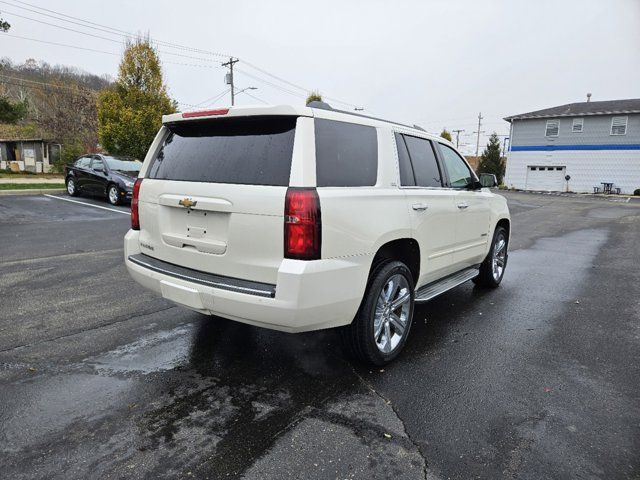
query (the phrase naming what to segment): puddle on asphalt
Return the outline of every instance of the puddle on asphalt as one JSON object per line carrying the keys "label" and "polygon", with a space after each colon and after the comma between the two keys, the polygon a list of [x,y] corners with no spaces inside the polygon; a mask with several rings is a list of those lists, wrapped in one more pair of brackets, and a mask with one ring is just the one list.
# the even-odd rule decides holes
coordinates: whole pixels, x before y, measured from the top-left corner
{"label": "puddle on asphalt", "polygon": [[111,377],[87,374],[57,375],[51,378],[37,377],[26,382],[4,386],[0,395],[0,423],[3,427],[0,431],[0,452],[10,453],[19,451],[26,446],[50,433],[60,431],[79,420],[88,421],[95,420],[110,412],[116,405],[126,402],[127,392],[131,389],[130,381]]}
{"label": "puddle on asphalt", "polygon": [[135,373],[148,374],[156,372],[171,370],[187,362],[192,341],[193,325],[187,324],[168,330],[156,332],[144,336],[132,343],[122,346],[103,355],[86,360],[85,363],[94,367],[99,371],[118,373]]}

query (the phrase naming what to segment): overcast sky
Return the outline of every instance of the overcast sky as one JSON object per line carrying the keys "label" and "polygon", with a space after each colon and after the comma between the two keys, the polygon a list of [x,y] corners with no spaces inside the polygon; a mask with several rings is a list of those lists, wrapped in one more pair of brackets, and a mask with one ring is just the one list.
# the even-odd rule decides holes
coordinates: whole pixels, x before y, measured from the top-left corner
{"label": "overcast sky", "polygon": [[[79,26],[24,9],[38,10],[29,4],[57,12],[130,32],[149,32],[154,39],[238,57],[236,87],[259,87],[249,92],[267,103],[304,103],[305,92],[250,67],[247,62],[291,83],[358,106],[375,115],[424,126],[428,131],[439,132],[444,127],[466,129],[461,139],[463,153],[474,153],[478,112],[484,116],[482,131],[508,134],[508,124],[502,120],[503,116],[583,100],[589,91],[593,100],[640,98],[640,0],[522,0],[322,1],[250,1],[70,0],[9,0],[0,2],[2,17],[13,25],[9,34],[121,54],[122,36]],[[212,106],[207,100],[225,91],[224,69],[218,66],[222,57],[160,45],[161,54],[169,93],[187,109],[192,105]],[[92,73],[116,76],[119,56],[52,45],[0,35],[0,54],[20,63],[27,58],[74,66]],[[111,39],[96,38],[19,17],[15,14]],[[237,104],[254,104],[258,101],[241,93]],[[213,104],[222,106],[230,102],[228,93]]]}

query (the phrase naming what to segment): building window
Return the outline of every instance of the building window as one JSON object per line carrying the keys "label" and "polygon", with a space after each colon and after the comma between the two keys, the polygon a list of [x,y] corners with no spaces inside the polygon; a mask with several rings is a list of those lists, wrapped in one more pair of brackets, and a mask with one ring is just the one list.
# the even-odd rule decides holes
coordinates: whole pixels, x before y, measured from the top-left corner
{"label": "building window", "polygon": [[548,120],[546,123],[546,131],[545,136],[548,137],[557,137],[559,133],[559,120]]}
{"label": "building window", "polygon": [[581,133],[583,132],[583,128],[584,120],[583,118],[575,118],[573,119],[572,128],[572,133]]}
{"label": "building window", "polygon": [[614,117],[612,118],[610,135],[626,135],[628,117]]}

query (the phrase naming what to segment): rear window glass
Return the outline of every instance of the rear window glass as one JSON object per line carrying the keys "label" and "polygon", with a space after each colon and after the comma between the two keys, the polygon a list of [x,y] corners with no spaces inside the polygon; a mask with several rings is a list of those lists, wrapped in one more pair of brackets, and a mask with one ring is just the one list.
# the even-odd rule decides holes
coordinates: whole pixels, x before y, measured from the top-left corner
{"label": "rear window glass", "polygon": [[296,121],[298,117],[256,117],[179,122],[167,125],[170,131],[151,166],[148,174],[148,178],[170,180],[238,184],[288,186],[291,166]]}
{"label": "rear window glass", "polygon": [[432,143],[426,139],[405,135],[404,136],[410,156],[417,186],[428,187],[442,187],[441,177]]}
{"label": "rear window glass", "polygon": [[315,119],[316,171],[317,186],[321,187],[330,186],[344,187],[349,186],[372,186],[376,184],[378,159],[377,144],[377,134],[375,128],[367,126],[321,119]]}

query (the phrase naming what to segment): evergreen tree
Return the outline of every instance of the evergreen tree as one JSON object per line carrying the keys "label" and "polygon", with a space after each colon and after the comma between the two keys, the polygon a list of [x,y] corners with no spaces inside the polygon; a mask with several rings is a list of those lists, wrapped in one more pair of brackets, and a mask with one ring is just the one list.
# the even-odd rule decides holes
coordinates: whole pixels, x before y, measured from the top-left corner
{"label": "evergreen tree", "polygon": [[505,168],[505,163],[501,155],[501,147],[499,138],[495,132],[490,135],[489,141],[481,156],[478,168],[478,173],[488,173],[496,175],[499,184],[502,184]]}
{"label": "evergreen tree", "polygon": [[450,132],[445,128],[443,128],[442,133],[441,131],[440,137],[445,139],[451,142],[452,141],[452,137]]}
{"label": "evergreen tree", "polygon": [[113,87],[101,92],[98,101],[98,132],[100,143],[109,153],[134,157],[142,160],[162,123],[162,115],[176,112],[176,104],[168,95],[163,79],[159,57],[147,38],[139,38],[133,41],[128,41],[119,68],[119,75]]}

